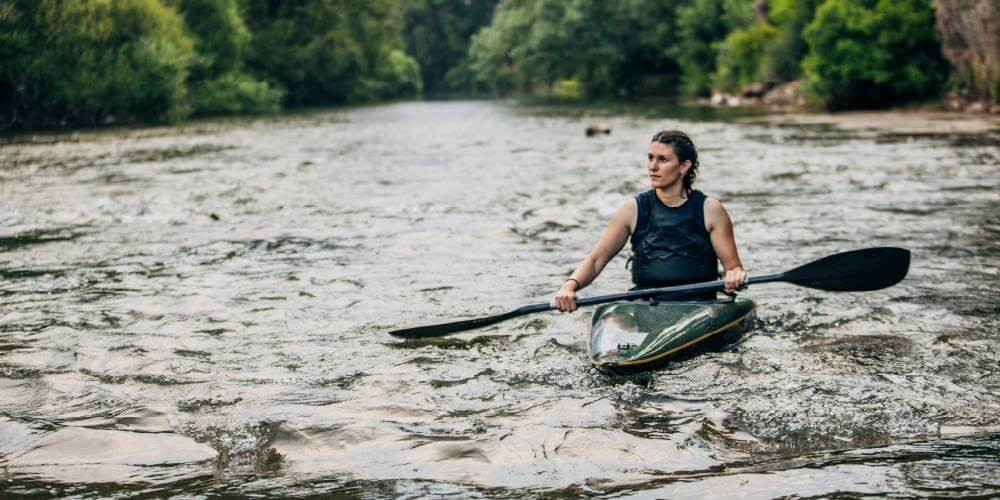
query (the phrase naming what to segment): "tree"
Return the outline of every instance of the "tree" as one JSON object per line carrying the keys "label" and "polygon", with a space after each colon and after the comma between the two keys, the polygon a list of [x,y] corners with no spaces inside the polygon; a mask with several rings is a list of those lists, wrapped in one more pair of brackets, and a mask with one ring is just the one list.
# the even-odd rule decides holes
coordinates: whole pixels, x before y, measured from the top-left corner
{"label": "tree", "polygon": [[806,54],[807,47],[801,33],[814,17],[816,9],[822,0],[772,0],[769,21],[777,30],[776,36],[772,43],[765,49],[762,72],[766,80],[776,82],[784,82],[798,79],[801,75],[801,63]]}
{"label": "tree", "polygon": [[429,94],[469,87],[470,82],[467,55],[471,37],[482,27],[490,22],[498,0],[410,0],[404,12],[402,33],[406,43],[407,51],[419,62],[424,91]]}
{"label": "tree", "polygon": [[934,26],[934,12],[929,0],[826,0],[818,9],[815,18],[803,32],[810,51],[803,62],[808,88],[830,109],[865,108],[884,107],[915,99],[937,95],[947,77],[947,66],[942,57]]}
{"label": "tree", "polygon": [[760,82],[765,79],[764,67],[765,55],[768,49],[774,42],[777,32],[771,25],[762,22],[748,28],[734,31],[728,35],[720,46],[716,70],[713,80],[718,89],[728,92],[738,92],[743,86],[753,83]]}
{"label": "tree", "polygon": [[752,3],[739,0],[694,0],[677,8],[676,40],[667,45],[671,54],[675,57],[681,73],[679,85],[681,93],[690,96],[706,96],[710,93],[716,71],[720,46],[729,34],[736,30],[750,26],[754,23],[754,7]]}
{"label": "tree", "polygon": [[194,112],[198,114],[227,114],[273,112],[279,109],[283,94],[281,90],[253,77],[246,72],[244,61],[250,49],[251,34],[245,23],[239,8],[238,0],[173,0],[175,6],[183,14],[189,31],[194,35],[196,56],[192,65],[189,81],[192,97]]}
{"label": "tree", "polygon": [[316,0],[308,2],[282,2],[275,0],[250,0],[248,4],[249,25],[253,33],[252,52],[247,64],[253,71],[286,89],[286,103],[295,106],[318,105],[363,101],[417,94],[421,87],[418,65],[403,52],[403,42],[393,1],[385,0],[356,1],[348,0]]}
{"label": "tree", "polygon": [[660,93],[672,90],[675,83],[676,63],[668,50],[673,14],[673,2],[667,0],[606,2],[595,0],[534,0],[502,3],[489,26],[482,29],[473,37],[469,52],[471,70],[478,80],[502,91],[548,88],[564,80],[577,81],[587,95],[629,94],[650,91]]}
{"label": "tree", "polygon": [[0,10],[5,34],[0,40],[0,53],[14,53],[0,64],[1,87],[5,92],[3,113],[10,127],[89,125],[132,120],[157,121],[181,118],[189,112],[185,82],[194,53],[192,40],[187,36],[181,19],[174,10],[155,0],[80,0],[71,2],[56,0],[8,0]]}

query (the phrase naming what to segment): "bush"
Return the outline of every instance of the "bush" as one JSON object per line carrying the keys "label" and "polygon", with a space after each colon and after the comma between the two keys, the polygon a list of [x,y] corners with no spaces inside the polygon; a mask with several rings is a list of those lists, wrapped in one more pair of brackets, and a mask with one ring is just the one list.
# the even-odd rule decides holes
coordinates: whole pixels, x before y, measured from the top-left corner
{"label": "bush", "polygon": [[228,114],[252,114],[276,112],[280,110],[283,92],[262,81],[259,81],[239,72],[230,72],[212,80],[200,82],[193,91],[194,105],[198,113],[215,115]]}
{"label": "bush", "polygon": [[368,0],[364,2],[349,0],[314,0],[307,2],[269,2],[260,0],[248,2],[249,22],[253,35],[251,55],[247,64],[256,74],[264,76],[286,91],[285,103],[295,106],[309,106],[368,101],[407,94],[419,88],[419,69],[410,57],[402,53],[403,42],[397,23],[396,4],[387,0]]}
{"label": "bush", "polygon": [[[672,79],[650,80],[649,75],[674,75],[678,74],[676,62],[668,49],[676,2],[671,0],[608,2],[600,0],[538,0],[521,2],[501,2],[489,25],[480,30],[471,40],[468,70],[474,75],[475,81],[496,91],[550,91],[559,81],[577,80],[583,95],[633,95],[653,81],[666,82],[670,87],[655,90],[662,92],[675,90],[676,81]],[[462,76],[463,69],[452,74],[456,77]]]}
{"label": "bush", "polygon": [[175,11],[154,0],[80,0],[71,2],[55,0],[9,0],[0,14],[6,35],[0,41],[3,45],[0,54],[12,49],[19,55],[1,62],[0,87],[9,93],[3,100],[10,127],[93,125],[115,120],[163,121],[181,118],[189,112],[185,82],[194,53],[192,40],[185,33],[182,21]]}
{"label": "bush", "polygon": [[765,79],[763,63],[767,49],[773,44],[777,34],[776,28],[764,23],[759,23],[749,28],[735,31],[726,37],[719,50],[718,64],[714,77],[715,84],[721,90],[732,93],[738,92],[743,86],[753,83],[761,82]]}
{"label": "bush", "polygon": [[188,85],[192,92],[193,113],[201,115],[237,114],[246,113],[250,114],[273,112],[279,110],[284,93],[281,89],[254,78],[246,72],[244,61],[250,50],[251,34],[241,14],[238,0],[172,0],[184,16],[188,28],[195,38],[195,50],[197,55],[192,65]]}
{"label": "bush", "polygon": [[184,17],[186,25],[195,38],[195,48],[197,56],[192,68],[192,80],[196,81],[219,77],[222,74],[240,70],[250,45],[251,35],[239,11],[238,0],[174,0]]}
{"label": "bush", "polygon": [[379,79],[385,82],[385,87],[381,97],[396,97],[420,94],[422,87],[420,67],[416,60],[401,50],[395,49],[390,51],[385,61],[379,64],[377,74]]}
{"label": "bush", "polygon": [[679,85],[681,93],[691,96],[707,96],[710,92],[718,63],[719,48],[729,33],[750,26],[753,22],[753,3],[739,0],[694,0],[677,8],[676,37],[668,51],[675,57],[680,68],[680,80]]}
{"label": "bush", "polygon": [[765,51],[762,71],[765,80],[777,82],[785,82],[799,79],[801,75],[801,64],[806,53],[807,47],[802,37],[802,33],[806,26],[812,21],[817,7],[821,0],[774,0],[770,3],[771,7],[769,18],[771,24],[776,27],[777,33],[773,42]]}
{"label": "bush", "polygon": [[415,58],[419,65],[424,90],[432,94],[448,90],[470,89],[471,75],[468,71],[467,51],[470,37],[482,27],[489,23],[498,0],[409,0],[404,3],[402,34],[406,42],[407,52]]}
{"label": "bush", "polygon": [[815,19],[805,28],[804,37],[810,50],[802,63],[809,91],[830,109],[868,108],[888,106],[938,94],[947,78],[948,68],[942,57],[934,26],[934,10],[929,0],[827,0],[818,8]]}

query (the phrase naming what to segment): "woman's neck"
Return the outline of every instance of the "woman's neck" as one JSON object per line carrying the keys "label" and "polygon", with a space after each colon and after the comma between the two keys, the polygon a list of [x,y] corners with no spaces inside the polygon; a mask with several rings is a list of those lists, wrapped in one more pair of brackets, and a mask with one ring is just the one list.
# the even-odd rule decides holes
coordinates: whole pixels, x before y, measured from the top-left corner
{"label": "woman's neck", "polygon": [[672,186],[671,188],[663,189],[656,189],[656,195],[662,203],[669,207],[676,207],[684,204],[687,198],[687,194],[682,186]]}

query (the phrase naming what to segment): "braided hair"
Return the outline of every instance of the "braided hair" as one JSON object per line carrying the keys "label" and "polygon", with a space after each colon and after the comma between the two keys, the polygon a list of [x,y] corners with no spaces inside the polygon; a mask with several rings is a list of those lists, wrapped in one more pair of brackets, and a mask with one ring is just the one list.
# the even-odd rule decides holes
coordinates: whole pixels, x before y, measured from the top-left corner
{"label": "braided hair", "polygon": [[691,139],[686,133],[676,130],[663,130],[654,135],[651,142],[659,142],[671,146],[675,155],[678,157],[678,161],[682,163],[687,160],[690,160],[691,166],[685,173],[682,179],[684,193],[689,195],[693,187],[691,187],[698,174],[698,170],[699,164],[697,151]]}

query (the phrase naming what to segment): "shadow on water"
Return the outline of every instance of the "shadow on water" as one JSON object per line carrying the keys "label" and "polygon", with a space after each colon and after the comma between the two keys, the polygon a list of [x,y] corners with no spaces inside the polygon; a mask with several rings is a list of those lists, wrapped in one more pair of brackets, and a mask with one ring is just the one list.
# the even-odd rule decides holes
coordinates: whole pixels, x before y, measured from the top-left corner
{"label": "shadow on water", "polygon": [[0,235],[0,252],[11,251],[23,246],[38,245],[59,242],[64,242],[73,241],[88,234],[86,231],[80,231],[86,227],[39,228],[9,235]]}

